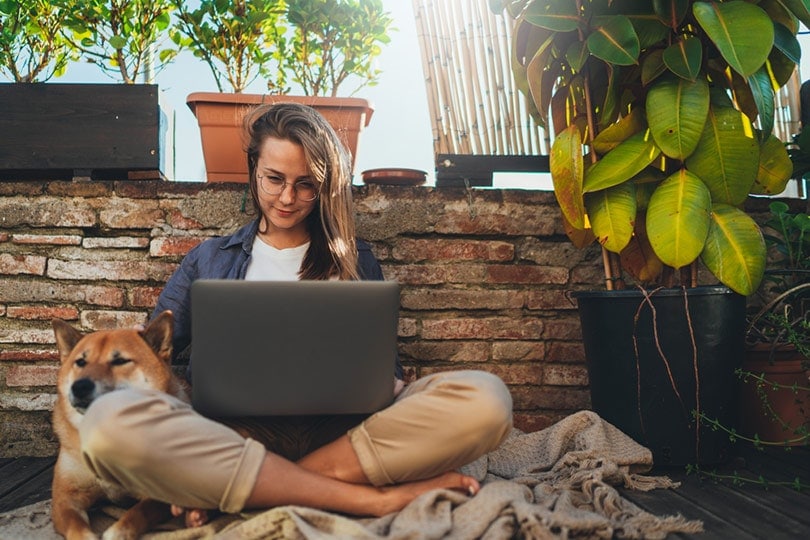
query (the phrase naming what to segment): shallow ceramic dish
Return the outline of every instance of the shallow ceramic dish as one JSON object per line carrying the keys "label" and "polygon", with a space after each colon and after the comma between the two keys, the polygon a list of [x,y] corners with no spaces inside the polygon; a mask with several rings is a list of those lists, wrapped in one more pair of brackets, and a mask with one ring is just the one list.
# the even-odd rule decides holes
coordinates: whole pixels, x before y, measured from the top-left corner
{"label": "shallow ceramic dish", "polygon": [[414,186],[423,184],[426,180],[426,172],[420,170],[404,168],[380,168],[366,170],[362,172],[362,179],[365,184],[380,184],[393,185]]}

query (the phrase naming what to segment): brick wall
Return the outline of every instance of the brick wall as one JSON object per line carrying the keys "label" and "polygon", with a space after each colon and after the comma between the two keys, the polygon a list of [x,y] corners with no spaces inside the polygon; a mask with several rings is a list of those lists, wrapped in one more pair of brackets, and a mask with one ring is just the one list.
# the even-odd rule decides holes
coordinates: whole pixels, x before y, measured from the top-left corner
{"label": "brick wall", "polygon": [[[387,278],[401,282],[400,353],[409,378],[447,369],[476,368],[496,373],[506,381],[513,393],[517,425],[526,430],[542,428],[571,412],[590,406],[577,311],[565,295],[567,290],[592,288],[602,280],[598,249],[575,250],[563,235],[553,194],[541,192],[418,188],[372,186],[354,188],[359,235],[372,243]],[[126,181],[118,182],[0,182],[0,456],[54,454],[57,446],[49,425],[58,360],[49,319],[59,317],[86,331],[145,322],[163,285],[184,254],[204,238],[233,231],[251,218],[241,211],[245,188],[232,184],[214,184]]]}

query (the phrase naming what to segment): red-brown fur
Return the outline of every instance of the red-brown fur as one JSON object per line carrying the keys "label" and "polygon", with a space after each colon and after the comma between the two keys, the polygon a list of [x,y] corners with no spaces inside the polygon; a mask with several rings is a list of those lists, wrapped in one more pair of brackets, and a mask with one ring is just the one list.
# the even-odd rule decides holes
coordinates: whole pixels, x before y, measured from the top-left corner
{"label": "red-brown fur", "polygon": [[[119,503],[130,496],[119,487],[99,480],[82,460],[77,428],[87,406],[97,397],[118,388],[130,387],[151,388],[166,392],[186,401],[188,397],[184,383],[172,374],[171,364],[173,316],[167,311],[155,318],[144,330],[124,329],[101,331],[83,335],[62,320],[53,319],[53,326],[61,361],[58,377],[57,399],[53,414],[53,426],[61,444],[52,487],[52,518],[56,531],[69,539],[85,539],[96,538],[89,525],[87,509],[104,498]],[[168,505],[153,500],[145,499],[137,502],[112,526],[104,533],[103,538],[136,538],[153,526],[171,517]]]}

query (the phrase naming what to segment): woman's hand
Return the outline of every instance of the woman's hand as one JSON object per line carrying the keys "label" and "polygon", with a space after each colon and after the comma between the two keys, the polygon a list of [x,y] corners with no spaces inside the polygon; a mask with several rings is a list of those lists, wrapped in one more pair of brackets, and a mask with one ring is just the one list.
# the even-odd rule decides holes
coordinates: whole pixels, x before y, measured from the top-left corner
{"label": "woman's hand", "polygon": [[405,385],[404,381],[400,379],[396,378],[394,380],[394,397],[398,396],[400,392],[404,389]]}

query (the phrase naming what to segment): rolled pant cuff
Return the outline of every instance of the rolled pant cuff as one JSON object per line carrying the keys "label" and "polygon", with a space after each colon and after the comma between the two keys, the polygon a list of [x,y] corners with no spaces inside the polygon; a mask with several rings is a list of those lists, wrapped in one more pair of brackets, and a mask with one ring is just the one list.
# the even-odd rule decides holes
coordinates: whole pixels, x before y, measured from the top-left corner
{"label": "rolled pant cuff", "polygon": [[219,505],[220,510],[226,513],[236,513],[242,510],[255,485],[260,470],[265,458],[266,450],[262,444],[252,439],[247,439],[237,466],[225,490]]}
{"label": "rolled pant cuff", "polygon": [[363,424],[361,424],[348,432],[348,436],[351,444],[358,458],[361,468],[371,484],[377,486],[389,485],[394,483],[383,468],[381,459],[372,443],[371,439]]}

